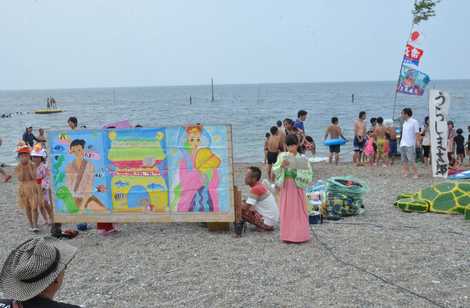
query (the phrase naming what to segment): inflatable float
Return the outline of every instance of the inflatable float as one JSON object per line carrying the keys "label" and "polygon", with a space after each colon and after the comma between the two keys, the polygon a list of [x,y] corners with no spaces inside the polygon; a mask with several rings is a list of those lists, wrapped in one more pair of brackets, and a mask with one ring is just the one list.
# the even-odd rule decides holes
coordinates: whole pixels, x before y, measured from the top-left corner
{"label": "inflatable float", "polygon": [[448,179],[455,180],[461,180],[470,179],[470,170],[466,170],[464,171],[458,172],[450,175],[449,174]]}
{"label": "inflatable float", "polygon": [[464,214],[465,220],[470,220],[470,182],[460,181],[462,182],[442,182],[423,189],[413,194],[401,194],[397,199],[394,205],[405,212],[430,212],[446,214]]}
{"label": "inflatable float", "polygon": [[40,110],[35,110],[34,113],[37,114],[49,114],[60,113],[64,112],[64,110],[58,109],[38,109]]}
{"label": "inflatable float", "polygon": [[342,145],[346,143],[347,142],[346,140],[341,138],[336,138],[338,139],[328,139],[323,142],[325,146]]}

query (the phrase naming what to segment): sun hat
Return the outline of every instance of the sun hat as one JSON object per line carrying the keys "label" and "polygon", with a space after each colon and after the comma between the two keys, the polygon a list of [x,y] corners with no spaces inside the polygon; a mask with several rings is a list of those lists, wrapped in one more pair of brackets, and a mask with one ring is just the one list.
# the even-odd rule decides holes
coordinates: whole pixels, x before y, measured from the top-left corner
{"label": "sun hat", "polygon": [[32,151],[31,152],[31,156],[36,157],[40,157],[45,158],[47,157],[47,153],[44,148],[43,148],[41,144],[40,145],[39,143],[34,146]]}
{"label": "sun hat", "polygon": [[391,119],[385,119],[384,122],[384,126],[388,128],[393,126],[393,120]]}
{"label": "sun hat", "polygon": [[26,241],[21,244],[10,253],[5,262],[1,271],[0,278],[0,289],[6,298],[18,301],[26,301],[38,295],[51,285],[64,270],[76,254],[77,248],[51,237],[33,238]]}
{"label": "sun hat", "polygon": [[31,153],[31,149],[24,141],[20,141],[17,145],[16,150],[16,152],[20,154],[20,153],[24,153],[29,154]]}

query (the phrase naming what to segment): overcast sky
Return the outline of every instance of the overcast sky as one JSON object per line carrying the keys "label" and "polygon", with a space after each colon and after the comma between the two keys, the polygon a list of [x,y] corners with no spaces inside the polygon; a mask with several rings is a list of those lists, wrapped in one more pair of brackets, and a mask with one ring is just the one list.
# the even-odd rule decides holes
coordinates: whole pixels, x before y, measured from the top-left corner
{"label": "overcast sky", "polygon": [[[205,0],[193,1],[169,0],[165,1],[147,0],[0,0],[0,89],[65,88],[208,84],[212,75],[218,84],[229,83],[356,81],[396,80],[404,47],[410,28],[412,0],[345,0],[341,1],[321,0],[292,1],[256,0]],[[422,25],[424,54],[421,69],[433,79],[457,79],[470,78],[470,0],[444,0],[437,6],[437,16]]]}

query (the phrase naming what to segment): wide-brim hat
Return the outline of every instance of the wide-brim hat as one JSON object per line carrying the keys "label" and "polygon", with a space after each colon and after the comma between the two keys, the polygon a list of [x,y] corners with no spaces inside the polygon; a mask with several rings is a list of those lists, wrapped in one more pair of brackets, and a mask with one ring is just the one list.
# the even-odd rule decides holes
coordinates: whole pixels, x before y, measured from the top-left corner
{"label": "wide-brim hat", "polygon": [[38,295],[51,285],[64,270],[76,254],[77,249],[61,241],[51,237],[33,238],[26,241],[13,250],[7,258],[3,266],[0,276],[0,289],[3,293],[4,297],[18,301],[26,301]]}
{"label": "wide-brim hat", "polygon": [[31,148],[23,141],[19,141],[16,148],[16,152],[20,154],[20,153],[24,153],[29,154],[31,153]]}
{"label": "wide-brim hat", "polygon": [[22,147],[24,148],[19,148],[15,151],[19,154],[29,154],[31,153],[31,149],[28,147]]}
{"label": "wide-brim hat", "polygon": [[31,152],[31,156],[36,157],[40,157],[45,158],[47,157],[47,153],[40,143],[37,143],[33,148]]}

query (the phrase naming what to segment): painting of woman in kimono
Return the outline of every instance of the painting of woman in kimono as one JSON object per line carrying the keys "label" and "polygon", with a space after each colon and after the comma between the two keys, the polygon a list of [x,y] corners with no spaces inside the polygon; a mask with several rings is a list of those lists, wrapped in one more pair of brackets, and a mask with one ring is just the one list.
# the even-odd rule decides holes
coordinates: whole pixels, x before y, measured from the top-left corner
{"label": "painting of woman in kimono", "polygon": [[[219,180],[218,169],[221,164],[221,160],[210,148],[210,137],[204,130],[203,126],[199,124],[186,127],[184,133],[184,142],[181,150],[181,158],[178,163],[179,169],[179,184],[177,189],[179,192],[179,200],[177,204],[177,212],[219,212],[219,203],[217,189],[219,185]],[[201,138],[205,132],[209,140],[209,144],[206,148],[201,146]]]}

